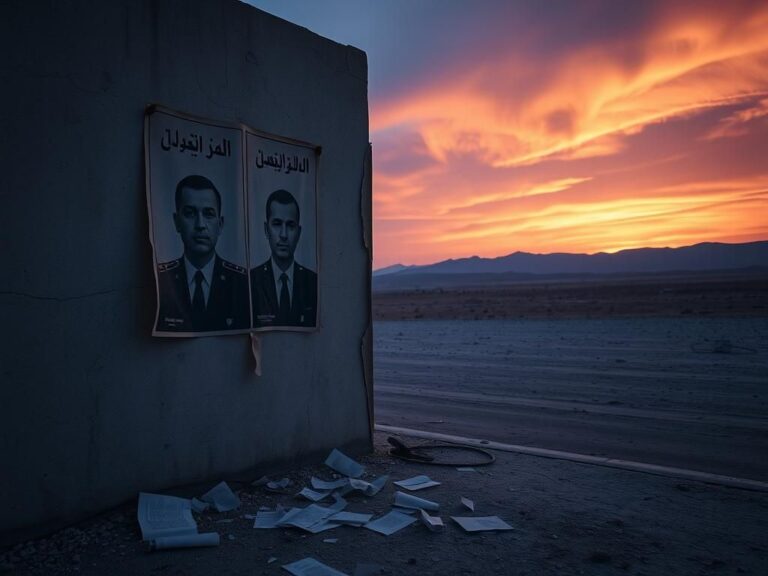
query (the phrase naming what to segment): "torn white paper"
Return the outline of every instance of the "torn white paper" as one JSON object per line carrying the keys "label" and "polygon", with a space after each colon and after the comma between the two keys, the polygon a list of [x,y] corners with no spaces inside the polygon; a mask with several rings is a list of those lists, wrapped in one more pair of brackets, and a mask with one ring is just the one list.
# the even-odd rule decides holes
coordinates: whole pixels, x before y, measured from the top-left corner
{"label": "torn white paper", "polygon": [[389,513],[375,520],[364,525],[364,527],[382,534],[388,536],[415,522],[417,518],[395,511],[390,511]]}
{"label": "torn white paper", "polygon": [[475,468],[471,467],[457,467],[456,470],[460,472],[477,472],[477,470]]}
{"label": "torn white paper", "polygon": [[405,507],[394,505],[392,505],[391,509],[402,513],[409,514],[415,514],[420,511],[420,509],[414,508]]}
{"label": "torn white paper", "polygon": [[328,543],[333,544],[338,543],[338,538],[327,538],[323,540],[324,543]]}
{"label": "torn white paper", "polygon": [[348,488],[341,492],[345,494],[351,491],[357,490],[362,492],[368,496],[375,496],[385,485],[389,478],[388,474],[378,478],[371,483],[369,483],[363,480],[350,478]]}
{"label": "torn white paper", "polygon": [[496,516],[489,516],[487,517],[450,517],[455,521],[467,532],[487,531],[506,530],[511,530],[514,528]]}
{"label": "torn white paper", "polygon": [[349,482],[349,478],[343,478],[333,481],[326,481],[319,479],[315,477],[311,477],[311,483],[312,487],[316,490],[334,490],[346,486]]}
{"label": "torn white paper", "polygon": [[205,533],[201,534],[194,534],[174,536],[159,537],[151,541],[150,545],[151,549],[155,550],[179,548],[219,546],[220,542],[220,537],[218,533]]}
{"label": "torn white paper", "polygon": [[440,485],[440,482],[436,482],[425,475],[419,475],[411,478],[393,482],[394,484],[411,491],[419,490],[435,486]]}
{"label": "torn white paper", "polygon": [[286,565],[281,567],[295,576],[347,576],[347,574],[334,569],[310,557]]}
{"label": "torn white paper", "polygon": [[222,481],[211,489],[207,493],[200,497],[201,500],[210,504],[219,512],[224,512],[236,509],[240,506],[240,501],[238,497],[229,487],[226,482]]}
{"label": "torn white paper", "polygon": [[296,496],[302,496],[313,502],[317,502],[323,500],[331,494],[331,490],[323,491],[316,491],[309,488],[305,487]]}
{"label": "torn white paper", "polygon": [[324,463],[328,466],[339,473],[352,478],[357,478],[363,474],[365,470],[364,467],[341,452],[334,448]]}
{"label": "torn white paper", "polygon": [[255,517],[254,520],[253,528],[262,529],[271,529],[276,527],[278,522],[285,516],[285,512],[281,510],[274,511],[259,511]]}
{"label": "torn white paper", "polygon": [[386,484],[389,478],[389,475],[384,475],[371,482],[369,487],[364,493],[369,496],[373,496],[377,494]]}
{"label": "torn white paper", "polygon": [[417,497],[412,495],[397,491],[395,494],[395,499],[394,504],[405,508],[421,509],[429,511],[435,511],[439,510],[439,504],[435,502]]}
{"label": "torn white paper", "polygon": [[444,524],[441,518],[436,516],[431,516],[423,510],[419,510],[422,523],[434,532],[442,531],[444,527]]}
{"label": "torn white paper", "polygon": [[371,520],[372,514],[357,513],[349,512],[339,512],[329,517],[328,520],[335,523],[354,526],[361,526]]}
{"label": "torn white paper", "polygon": [[191,512],[191,504],[190,500],[176,497],[146,493],[139,493],[137,514],[143,540],[153,540],[160,537],[197,534],[197,526]]}
{"label": "torn white paper", "polygon": [[329,508],[332,512],[339,512],[345,509],[348,503],[344,498],[337,494],[332,494],[335,501]]}
{"label": "torn white paper", "polygon": [[322,522],[336,511],[314,504],[312,504],[305,508],[295,508],[286,513],[284,517],[279,520],[277,526],[292,526],[309,531],[313,526]]}
{"label": "torn white paper", "polygon": [[461,497],[461,502],[465,507],[474,512],[475,508],[474,507],[474,502],[471,500],[464,497]]}

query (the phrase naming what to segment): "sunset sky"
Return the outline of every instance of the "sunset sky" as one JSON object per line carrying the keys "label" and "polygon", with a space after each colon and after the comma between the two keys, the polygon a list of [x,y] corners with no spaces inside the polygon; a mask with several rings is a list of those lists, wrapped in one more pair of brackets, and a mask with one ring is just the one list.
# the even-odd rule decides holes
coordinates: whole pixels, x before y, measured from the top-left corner
{"label": "sunset sky", "polygon": [[339,42],[356,46],[368,52],[370,132],[374,153],[374,268],[395,264],[422,264],[474,255],[493,257],[516,252],[595,252],[647,246],[682,246],[704,241],[741,242],[768,239],[768,2],[570,1],[333,0],[323,1],[255,0],[249,3]]}

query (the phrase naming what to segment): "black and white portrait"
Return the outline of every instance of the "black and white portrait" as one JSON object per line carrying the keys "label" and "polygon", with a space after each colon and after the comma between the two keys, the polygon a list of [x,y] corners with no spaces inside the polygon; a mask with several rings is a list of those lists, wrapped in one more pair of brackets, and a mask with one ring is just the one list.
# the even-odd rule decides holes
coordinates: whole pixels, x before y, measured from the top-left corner
{"label": "black and white portrait", "polygon": [[183,336],[205,335],[246,331],[250,328],[250,301],[248,283],[245,212],[242,179],[241,130],[158,110],[148,112],[146,130],[148,199],[158,301],[153,334]]}
{"label": "black and white portrait", "polygon": [[256,330],[277,329],[313,329],[317,326],[318,310],[318,271],[317,246],[316,151],[312,146],[295,144],[247,133],[246,142],[248,208],[249,212],[250,270],[252,325]]}

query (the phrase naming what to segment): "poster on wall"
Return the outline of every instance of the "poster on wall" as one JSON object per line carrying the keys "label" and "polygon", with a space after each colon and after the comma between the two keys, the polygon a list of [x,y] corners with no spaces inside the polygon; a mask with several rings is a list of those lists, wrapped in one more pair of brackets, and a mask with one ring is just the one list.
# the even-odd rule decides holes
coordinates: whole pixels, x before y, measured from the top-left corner
{"label": "poster on wall", "polygon": [[[147,198],[157,299],[153,336],[208,336],[266,330],[313,330],[317,327],[316,147],[256,131],[243,126],[198,118],[152,105],[145,114],[145,153]],[[280,270],[270,275],[274,286],[269,288],[267,270]],[[251,143],[253,157],[249,159],[245,143]]]}
{"label": "poster on wall", "polygon": [[249,247],[252,318],[254,329],[286,328],[291,329],[314,328],[317,324],[318,280],[317,274],[316,155],[314,148],[289,143],[246,131],[246,187],[248,202]]}

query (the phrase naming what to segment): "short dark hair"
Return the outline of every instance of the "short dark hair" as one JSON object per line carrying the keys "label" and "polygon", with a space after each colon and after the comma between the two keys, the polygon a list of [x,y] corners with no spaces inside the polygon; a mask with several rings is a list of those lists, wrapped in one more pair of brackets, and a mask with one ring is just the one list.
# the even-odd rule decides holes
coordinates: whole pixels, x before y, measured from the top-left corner
{"label": "short dark hair", "polygon": [[267,200],[265,208],[265,217],[267,222],[269,221],[271,204],[275,202],[282,204],[291,204],[295,205],[297,212],[297,222],[300,222],[300,211],[299,206],[294,196],[286,190],[282,189],[278,189],[270,194]]}
{"label": "short dark hair", "polygon": [[216,198],[219,215],[221,215],[221,197],[219,192],[211,180],[206,177],[199,175],[189,175],[179,181],[176,187],[175,194],[175,204],[177,212],[180,208],[182,189],[185,188],[189,188],[199,190],[212,189]]}

